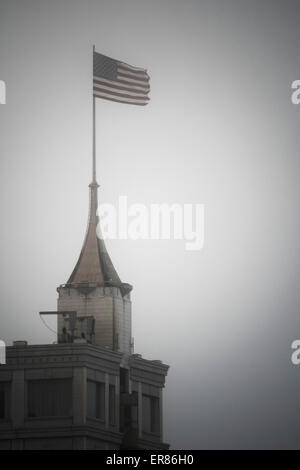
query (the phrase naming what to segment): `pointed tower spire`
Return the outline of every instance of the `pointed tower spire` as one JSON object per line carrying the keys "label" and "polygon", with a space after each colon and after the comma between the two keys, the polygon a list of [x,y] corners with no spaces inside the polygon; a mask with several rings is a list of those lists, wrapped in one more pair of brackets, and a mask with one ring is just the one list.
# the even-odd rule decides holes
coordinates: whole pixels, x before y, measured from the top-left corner
{"label": "pointed tower spire", "polygon": [[95,180],[90,185],[90,203],[88,227],[82,249],[79,258],[71,275],[67,283],[69,285],[75,286],[84,283],[95,283],[100,286],[113,286],[121,288],[123,292],[131,290],[131,286],[122,283],[115,269],[106,249],[104,240],[97,236],[97,227],[99,220],[97,214],[97,209],[98,203],[97,192],[99,186]]}
{"label": "pointed tower spire", "polygon": [[[122,351],[126,354],[132,354],[133,346],[131,334],[131,305],[130,294],[132,286],[121,281],[109,256],[102,238],[97,236],[98,217],[97,212],[97,192],[99,186],[95,180],[90,185],[90,204],[88,224],[84,241],[79,258],[71,275],[66,284],[60,285],[57,289],[59,295],[58,300],[58,311],[75,311],[79,317],[90,317],[94,319],[95,324],[93,342],[94,344],[114,350]],[[58,321],[58,341],[62,334],[65,326],[63,317],[59,316]],[[77,324],[77,335],[81,327]]]}

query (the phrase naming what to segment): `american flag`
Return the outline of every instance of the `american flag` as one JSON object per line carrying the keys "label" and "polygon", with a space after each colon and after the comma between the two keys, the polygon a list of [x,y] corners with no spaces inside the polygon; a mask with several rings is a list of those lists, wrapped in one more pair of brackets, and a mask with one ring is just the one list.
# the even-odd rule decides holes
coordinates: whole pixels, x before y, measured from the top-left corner
{"label": "american flag", "polygon": [[117,102],[138,105],[142,106],[147,104],[149,100],[148,94],[150,90],[150,86],[149,82],[150,78],[145,69],[135,67],[103,55],[94,51],[93,60],[93,94],[95,97]]}

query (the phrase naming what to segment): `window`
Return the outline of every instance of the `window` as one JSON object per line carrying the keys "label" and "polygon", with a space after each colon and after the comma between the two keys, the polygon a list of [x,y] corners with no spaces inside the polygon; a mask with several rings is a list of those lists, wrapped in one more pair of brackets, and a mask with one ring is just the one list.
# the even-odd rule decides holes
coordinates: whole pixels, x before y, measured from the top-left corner
{"label": "window", "polygon": [[135,401],[130,408],[131,408],[131,425],[133,428],[137,428],[138,426],[138,393],[134,391],[132,392],[132,396]]}
{"label": "window", "polygon": [[109,424],[111,425],[115,425],[115,418],[116,420],[115,413],[116,402],[115,399],[115,386],[113,385],[109,385]]}
{"label": "window", "polygon": [[142,411],[143,431],[150,433],[159,433],[159,399],[156,397],[145,395],[143,395],[142,400]]}
{"label": "window", "polygon": [[5,397],[5,393],[0,384],[0,419],[4,419],[5,417],[5,406],[6,402]]}
{"label": "window", "polygon": [[128,393],[129,375],[129,371],[126,369],[122,367],[120,369],[120,393]]}
{"label": "window", "polygon": [[70,379],[48,379],[44,380],[30,380],[28,383],[28,417],[49,417],[62,416],[66,417],[72,415],[72,383]]}
{"label": "window", "polygon": [[7,419],[9,418],[9,410],[10,404],[9,398],[10,398],[9,394],[10,390],[10,383],[6,382],[0,382],[0,420]]}
{"label": "window", "polygon": [[105,421],[105,384],[100,382],[87,381],[87,417],[99,419]]}

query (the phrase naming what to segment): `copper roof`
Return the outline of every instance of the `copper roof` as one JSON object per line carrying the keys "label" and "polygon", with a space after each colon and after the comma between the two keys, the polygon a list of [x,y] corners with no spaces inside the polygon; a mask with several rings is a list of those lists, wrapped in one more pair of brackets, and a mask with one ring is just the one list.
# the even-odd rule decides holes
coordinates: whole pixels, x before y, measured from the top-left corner
{"label": "copper roof", "polygon": [[131,286],[123,284],[122,283],[114,267],[106,249],[103,239],[98,238],[96,231],[98,222],[97,209],[98,204],[97,197],[98,184],[94,181],[89,185],[90,189],[90,205],[88,226],[82,249],[76,265],[67,283],[68,284],[77,285],[83,283],[95,283],[102,286],[118,286],[128,291],[131,290]]}

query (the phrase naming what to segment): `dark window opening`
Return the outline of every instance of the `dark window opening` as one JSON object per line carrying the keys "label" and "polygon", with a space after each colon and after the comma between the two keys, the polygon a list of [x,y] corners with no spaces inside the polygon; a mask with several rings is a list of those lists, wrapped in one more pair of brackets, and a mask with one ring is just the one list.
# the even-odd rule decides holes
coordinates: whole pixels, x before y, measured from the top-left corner
{"label": "dark window opening", "polygon": [[8,419],[10,416],[10,383],[8,382],[0,382],[0,419]]}
{"label": "dark window opening", "polygon": [[129,377],[129,375],[128,370],[122,367],[120,369],[120,393],[128,393]]}
{"label": "dark window opening", "polygon": [[[6,402],[5,397],[5,391],[0,388],[0,419],[4,419],[5,417],[5,406]],[[1,384],[0,386],[1,388]]]}
{"label": "dark window opening", "polygon": [[61,416],[68,417],[72,415],[72,382],[68,379],[47,379],[43,380],[30,380],[28,383],[28,417],[55,417]]}
{"label": "dark window opening", "polygon": [[115,415],[116,402],[115,397],[115,386],[113,385],[109,385],[109,424],[111,425],[115,425],[116,416]]}
{"label": "dark window opening", "polygon": [[132,408],[131,412],[132,426],[136,428],[138,427],[138,393],[134,391],[133,390],[132,394],[135,399],[135,403],[136,403]]}
{"label": "dark window opening", "polygon": [[143,401],[142,405],[142,411],[143,431],[146,432],[159,434],[159,426],[160,422],[159,417],[159,399],[156,397],[145,395],[143,395],[142,400]]}
{"label": "dark window opening", "polygon": [[105,421],[105,384],[100,382],[87,381],[87,417],[99,419]]}

